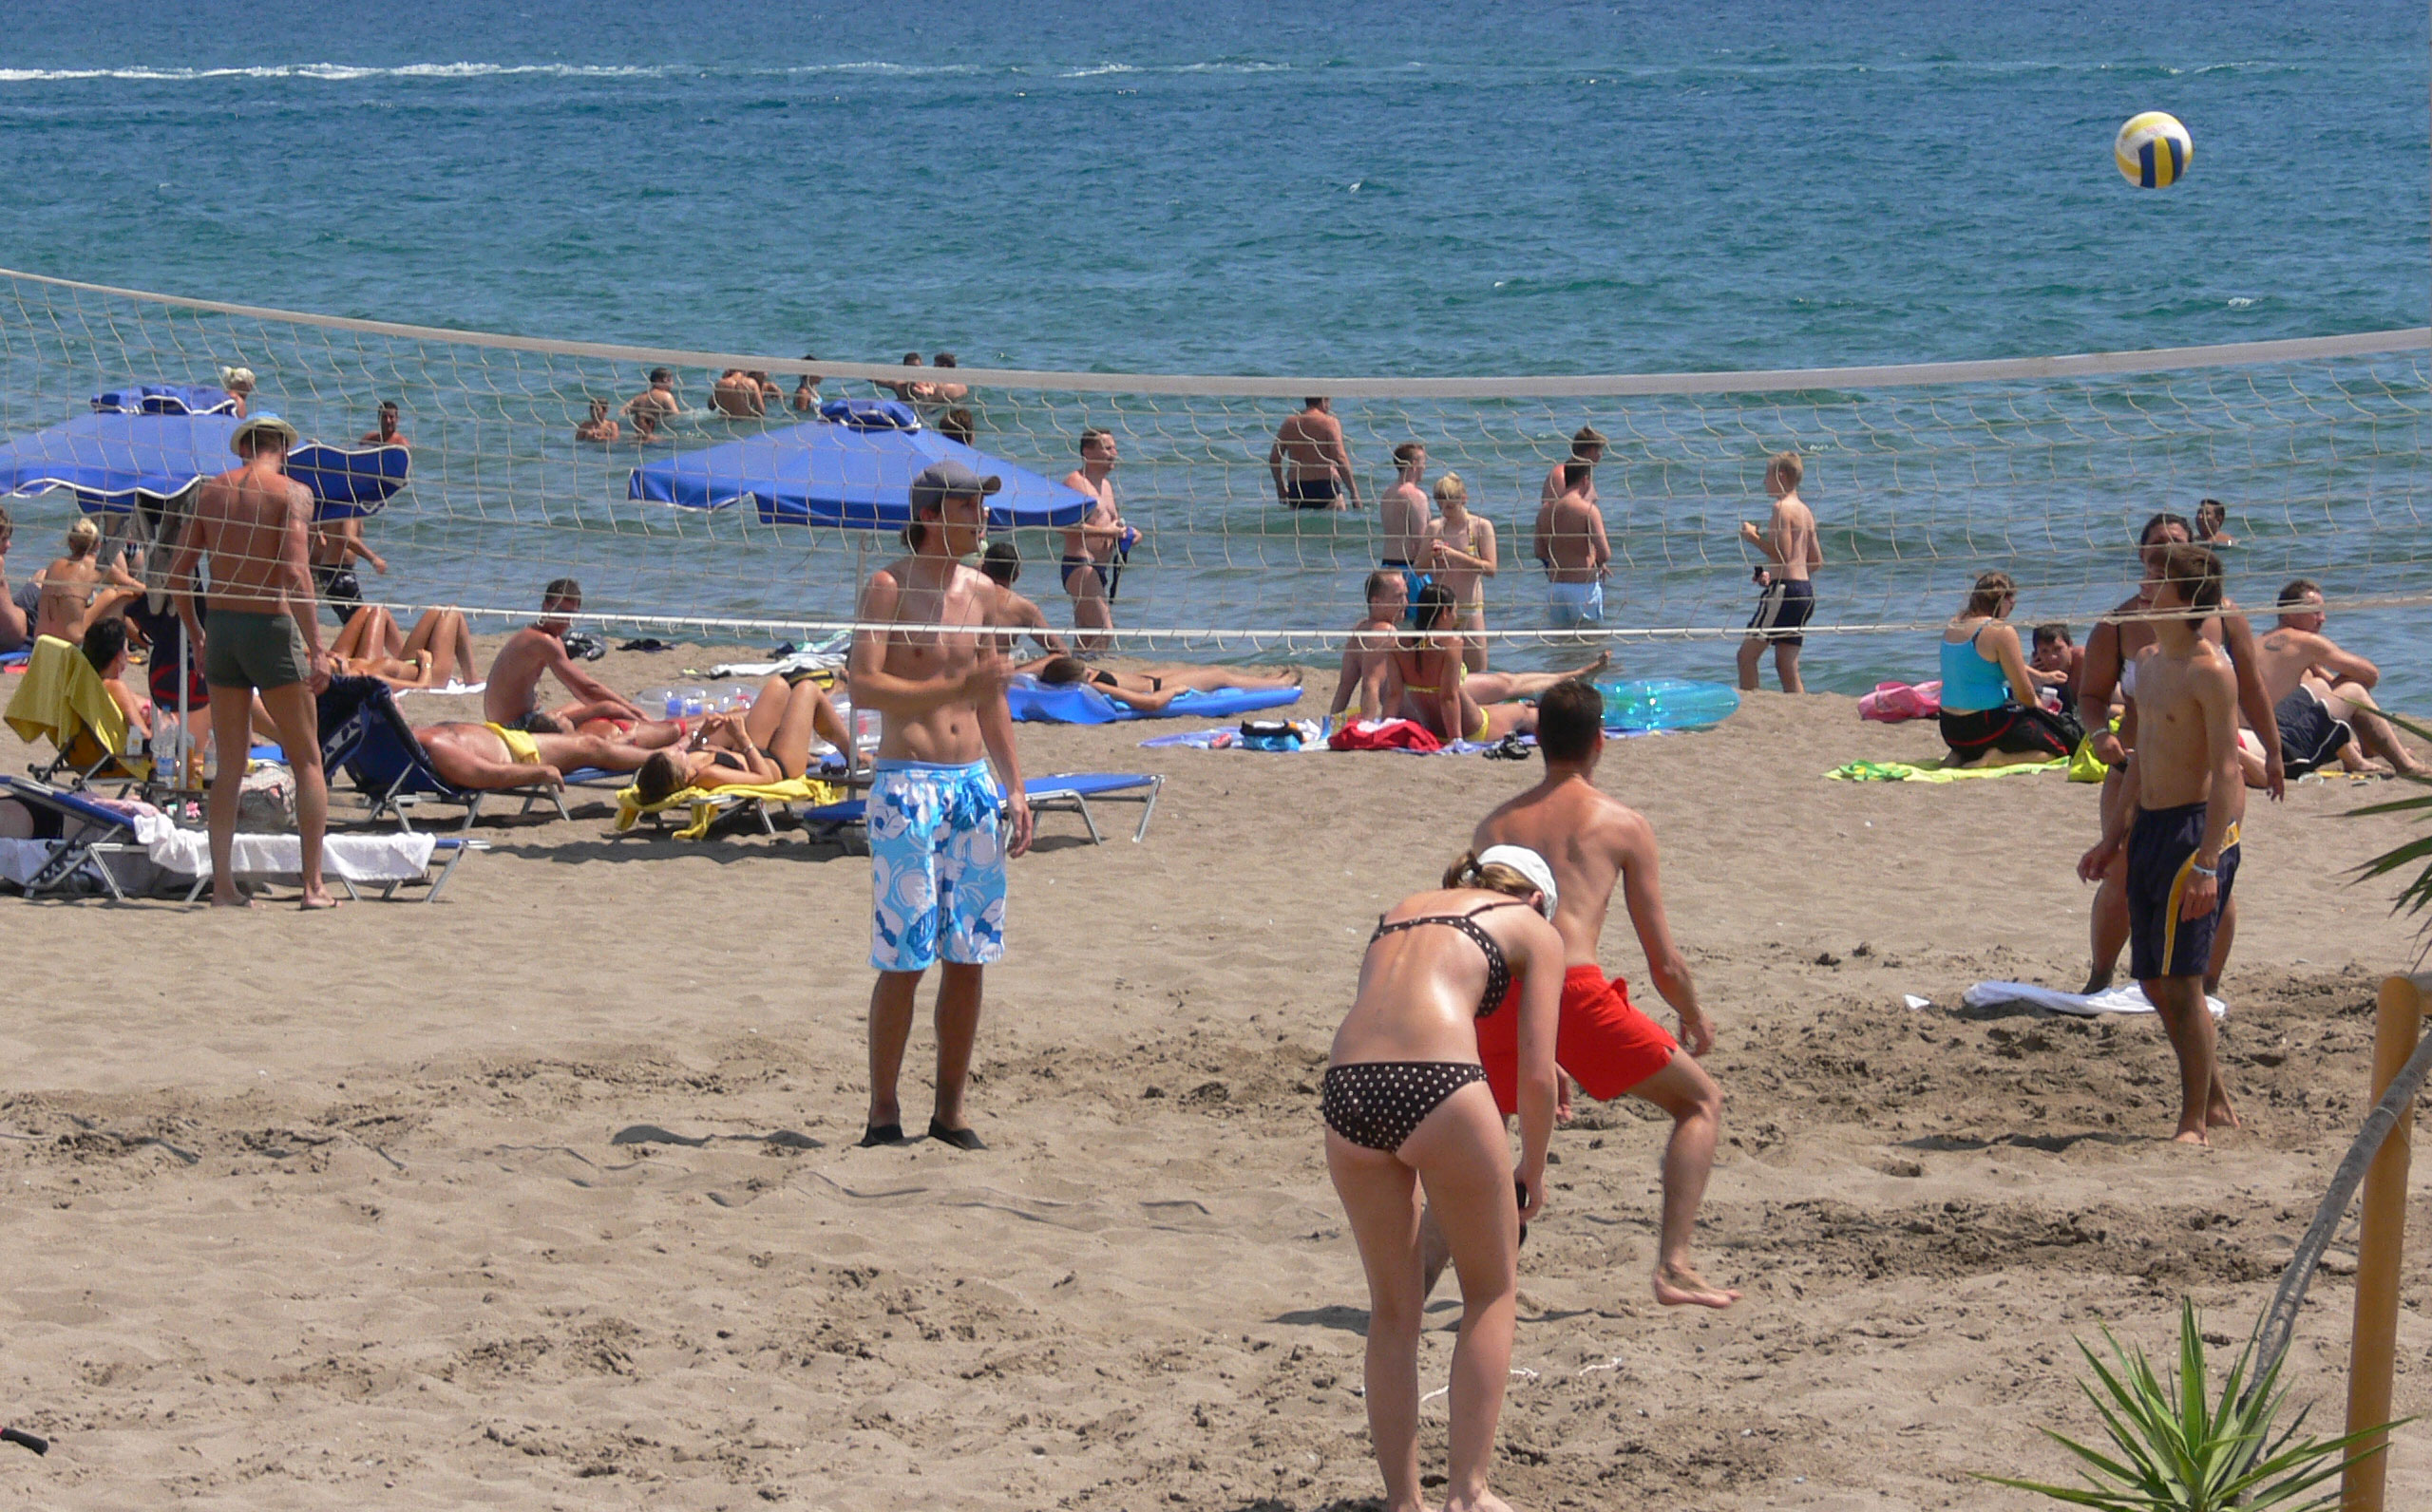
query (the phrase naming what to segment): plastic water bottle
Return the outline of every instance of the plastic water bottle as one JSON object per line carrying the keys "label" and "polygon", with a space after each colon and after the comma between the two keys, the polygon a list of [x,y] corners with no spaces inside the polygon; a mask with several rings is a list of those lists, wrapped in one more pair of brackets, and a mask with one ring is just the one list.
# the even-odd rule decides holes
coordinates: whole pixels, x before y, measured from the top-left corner
{"label": "plastic water bottle", "polygon": [[883,731],[883,717],[878,709],[856,709],[851,712],[851,728],[856,747],[864,752],[875,750],[881,743]]}

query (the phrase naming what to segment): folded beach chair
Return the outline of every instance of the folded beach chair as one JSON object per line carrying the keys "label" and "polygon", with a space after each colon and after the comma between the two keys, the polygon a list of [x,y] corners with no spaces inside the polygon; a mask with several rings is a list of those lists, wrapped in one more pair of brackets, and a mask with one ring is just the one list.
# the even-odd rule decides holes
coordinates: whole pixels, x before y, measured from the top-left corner
{"label": "folded beach chair", "polygon": [[543,801],[555,806],[560,818],[571,818],[558,790],[537,783],[524,787],[481,790],[459,787],[441,777],[395,705],[392,690],[374,677],[334,677],[320,698],[318,716],[325,771],[343,772],[371,805],[370,822],[394,815],[402,830],[412,831],[410,810],[428,801],[461,803],[466,806],[465,828],[470,828],[485,797],[522,798],[523,814]]}
{"label": "folded beach chair", "polygon": [[[1154,774],[1124,773],[1067,773],[1025,780],[1025,790],[1035,812],[1046,810],[1071,811],[1080,815],[1094,845],[1105,841],[1089,803],[1092,798],[1142,803],[1142,814],[1132,838],[1135,843],[1143,841],[1162,791],[1163,776]],[[812,807],[796,816],[814,836],[838,839],[849,850],[866,850],[866,801],[857,799]]]}
{"label": "folded beach chair", "polygon": [[[30,898],[62,887],[81,873],[96,878],[114,899],[125,901],[128,872],[148,879],[162,873],[192,880],[185,895],[188,902],[200,897],[211,879],[207,836],[201,831],[179,829],[161,815],[137,817],[79,793],[0,774],[0,794],[58,820],[63,837],[57,840],[0,841],[10,852],[31,847],[28,856],[0,855],[0,871]],[[383,898],[393,898],[408,882],[422,880],[429,886],[423,900],[435,901],[466,854],[489,848],[484,841],[422,835],[364,836],[329,836],[324,848],[324,873],[352,898],[362,897],[357,884],[378,888]],[[238,835],[234,855],[237,870],[243,876],[294,875],[299,860],[300,842],[294,835]]]}
{"label": "folded beach chair", "polygon": [[129,723],[81,650],[63,639],[42,635],[32,647],[26,672],[11,693],[4,716],[7,724],[27,743],[47,742],[54,747],[55,758],[29,768],[38,780],[82,786],[93,782],[116,780],[130,784],[149,780],[152,765],[148,758],[123,755]]}

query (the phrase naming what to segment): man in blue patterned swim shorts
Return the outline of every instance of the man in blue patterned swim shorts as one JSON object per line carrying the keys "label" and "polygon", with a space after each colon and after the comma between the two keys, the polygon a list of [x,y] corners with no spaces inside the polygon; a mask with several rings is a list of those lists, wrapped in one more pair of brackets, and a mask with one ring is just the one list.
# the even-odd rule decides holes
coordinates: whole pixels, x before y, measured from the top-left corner
{"label": "man in blue patterned swim shorts", "polygon": [[905,1143],[897,1089],[921,979],[933,963],[941,970],[936,1012],[938,1066],[929,1138],[968,1151],[985,1147],[963,1115],[962,1101],[981,1007],[984,966],[1002,957],[1007,860],[1028,850],[1032,831],[1005,695],[1009,666],[982,633],[998,599],[995,584],[959,559],[978,551],[986,523],[985,500],[1001,482],[949,461],[927,467],[912,483],[908,555],[871,574],[857,618],[898,628],[856,634],[847,667],[854,707],[880,710],[884,723],[865,811],[873,865],[872,990],[868,1034],[871,1090],[863,1147]]}

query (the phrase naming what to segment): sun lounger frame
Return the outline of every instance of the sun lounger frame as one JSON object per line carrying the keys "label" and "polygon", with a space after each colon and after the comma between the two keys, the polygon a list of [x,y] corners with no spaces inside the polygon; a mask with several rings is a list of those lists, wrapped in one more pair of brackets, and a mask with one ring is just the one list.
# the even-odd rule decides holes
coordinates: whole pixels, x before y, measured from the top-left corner
{"label": "sun lounger frame", "polygon": [[[1066,811],[1080,815],[1093,845],[1106,842],[1091,805],[1091,800],[1139,803],[1143,809],[1131,839],[1135,844],[1143,841],[1161,796],[1164,775],[1146,773],[1062,773],[1025,782],[1025,791],[1034,811]],[[838,841],[849,852],[867,850],[865,801],[859,799],[796,811],[808,830],[818,829],[814,839]]]}
{"label": "sun lounger frame", "polygon": [[[148,855],[147,848],[128,838],[135,830],[129,818],[94,803],[80,792],[0,774],[0,795],[45,808],[63,818],[100,828],[86,836],[53,841],[51,855],[23,887],[22,896],[28,899],[64,885],[68,879],[87,868],[97,874],[113,900],[124,903],[129,900],[108,866],[96,859],[118,854]],[[444,850],[447,858],[435,877],[428,877],[424,902],[435,902],[466,855],[491,848],[487,842],[455,836],[434,839],[433,863]],[[399,879],[378,885],[383,900],[394,899],[410,879]],[[188,903],[198,899],[212,878],[199,873],[184,898]],[[362,895],[352,881],[339,876],[335,879],[351,898],[360,900]]]}

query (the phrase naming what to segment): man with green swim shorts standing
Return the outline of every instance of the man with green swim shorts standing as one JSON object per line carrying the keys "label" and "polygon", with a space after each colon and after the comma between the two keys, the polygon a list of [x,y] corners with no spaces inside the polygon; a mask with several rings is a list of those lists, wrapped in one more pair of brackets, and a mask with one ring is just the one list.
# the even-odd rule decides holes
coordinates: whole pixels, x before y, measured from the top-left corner
{"label": "man with green swim shorts standing", "polygon": [[[253,695],[257,690],[275,724],[295,780],[304,908],[334,908],[320,872],[328,797],[320,759],[315,695],[329,683],[329,658],[319,643],[309,546],[314,506],[311,491],[284,475],[285,457],[297,439],[295,428],[275,414],[261,411],[244,420],[231,436],[231,448],[243,462],[201,485],[171,568],[170,585],[189,639],[203,645],[203,673],[209,687],[217,765],[207,803],[215,906],[248,906],[230,866],[241,784],[247,768]],[[208,634],[195,608],[197,558],[208,558]]]}

